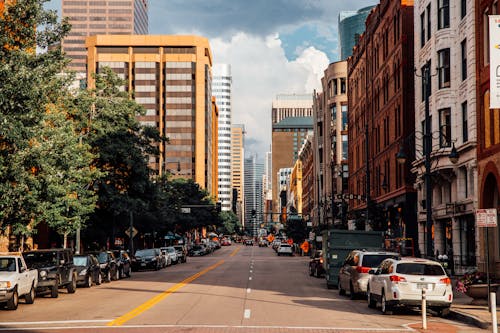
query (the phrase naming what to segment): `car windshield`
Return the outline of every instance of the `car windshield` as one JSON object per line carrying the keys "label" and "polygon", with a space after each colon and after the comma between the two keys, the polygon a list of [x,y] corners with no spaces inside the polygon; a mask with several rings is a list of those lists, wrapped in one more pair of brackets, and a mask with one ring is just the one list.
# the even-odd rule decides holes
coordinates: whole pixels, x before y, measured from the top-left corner
{"label": "car windshield", "polygon": [[87,266],[88,259],[89,258],[85,256],[83,257],[73,257],[73,264],[76,266]]}
{"label": "car windshield", "polygon": [[375,267],[379,266],[382,261],[389,258],[398,259],[397,255],[377,254],[371,255],[365,254],[362,259],[362,261],[361,266],[366,267]]}
{"label": "car windshield", "polygon": [[16,271],[16,267],[15,260],[14,258],[1,258],[0,261],[0,271],[9,272],[14,272]]}
{"label": "car windshield", "polygon": [[32,268],[36,268],[49,266],[53,266],[57,265],[57,252],[53,251],[55,252],[31,252],[25,253],[23,254],[24,260],[25,260],[28,267]]}
{"label": "car windshield", "polygon": [[183,250],[182,246],[174,246],[174,249],[178,251],[183,251]]}
{"label": "car windshield", "polygon": [[443,269],[440,265],[433,264],[417,263],[401,263],[397,265],[396,272],[399,273],[409,275],[422,275],[437,276],[446,275]]}
{"label": "car windshield", "polygon": [[108,254],[105,252],[100,252],[98,256],[98,259],[99,263],[104,264],[102,263],[107,263],[108,259]]}
{"label": "car windshield", "polygon": [[291,246],[287,244],[283,244],[279,246],[283,248],[287,247],[291,247]]}
{"label": "car windshield", "polygon": [[142,250],[138,250],[135,255],[140,257],[147,256],[155,256],[155,252],[154,249],[146,249]]}
{"label": "car windshield", "polygon": [[175,248],[172,247],[168,247],[166,250],[170,253],[176,253],[176,252]]}

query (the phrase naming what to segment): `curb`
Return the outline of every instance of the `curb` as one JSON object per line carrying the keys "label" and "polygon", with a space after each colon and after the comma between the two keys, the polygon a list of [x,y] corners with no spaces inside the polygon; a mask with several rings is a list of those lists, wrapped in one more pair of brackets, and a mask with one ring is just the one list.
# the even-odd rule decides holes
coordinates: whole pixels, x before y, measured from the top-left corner
{"label": "curb", "polygon": [[485,321],[484,321],[475,316],[459,311],[452,309],[451,308],[449,315],[448,314],[448,319],[455,320],[461,322],[478,327],[482,329],[486,329],[490,327],[492,323]]}

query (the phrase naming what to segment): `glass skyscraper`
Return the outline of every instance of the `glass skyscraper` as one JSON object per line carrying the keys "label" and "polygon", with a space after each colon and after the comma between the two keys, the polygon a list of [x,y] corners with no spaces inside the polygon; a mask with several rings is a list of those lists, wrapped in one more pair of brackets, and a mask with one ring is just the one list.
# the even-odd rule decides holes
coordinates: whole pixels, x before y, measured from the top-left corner
{"label": "glass skyscraper", "polygon": [[365,30],[365,22],[367,17],[371,10],[375,6],[370,6],[361,9],[357,11],[344,11],[340,12],[339,17],[339,23],[338,31],[339,29],[340,49],[340,60],[346,60],[352,53],[353,47],[357,44],[359,37]]}

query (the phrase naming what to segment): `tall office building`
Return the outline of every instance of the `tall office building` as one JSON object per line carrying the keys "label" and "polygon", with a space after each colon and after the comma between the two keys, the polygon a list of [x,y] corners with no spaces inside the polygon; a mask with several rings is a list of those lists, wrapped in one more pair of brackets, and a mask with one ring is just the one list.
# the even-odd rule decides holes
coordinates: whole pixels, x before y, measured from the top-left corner
{"label": "tall office building", "polygon": [[[245,199],[245,230],[252,236],[257,236],[257,231],[263,222],[263,201],[262,180],[264,172],[264,165],[261,163],[257,163],[256,155],[249,158],[245,158],[244,172],[245,176],[244,185]],[[256,214],[252,214],[253,210]]]}
{"label": "tall office building", "polygon": [[230,64],[215,64],[213,67],[212,93],[215,97],[219,112],[218,127],[218,198],[221,203],[221,207],[223,211],[227,211],[231,210],[231,198],[232,194],[231,179],[231,92],[232,85],[231,68]]}
{"label": "tall office building", "polygon": [[342,11],[339,15],[338,26],[340,41],[339,45],[340,47],[340,60],[346,60],[352,53],[352,49],[358,42],[361,35],[365,30],[365,22],[368,15],[374,6],[370,6],[361,9],[357,11]]}
{"label": "tall office building", "polygon": [[240,220],[242,225],[245,226],[244,207],[244,143],[245,127],[241,124],[235,124],[231,126],[231,186],[233,190],[235,190],[236,198],[233,194],[233,202],[235,202],[236,210],[235,212]]}
{"label": "tall office building", "polygon": [[[298,155],[308,131],[313,129],[313,121],[312,112],[313,98],[312,94],[281,94],[276,96],[272,103],[272,170],[271,174],[272,180],[272,206],[273,213],[278,213],[280,208],[279,201],[279,194],[282,188],[276,187],[278,170],[285,168],[292,168],[298,158]],[[276,221],[276,214],[273,219]]]}
{"label": "tall office building", "polygon": [[86,69],[87,55],[85,45],[85,40],[87,36],[114,34],[112,35],[148,34],[148,0],[102,0],[98,1],[84,0],[62,0],[62,16],[68,18],[72,28],[67,37],[65,37],[62,43],[62,47],[68,57],[72,59],[69,68],[79,73],[85,73]]}
{"label": "tall office building", "polygon": [[135,101],[144,106],[146,114],[137,118],[142,124],[157,127],[161,133],[170,139],[169,143],[163,143],[159,146],[160,156],[150,156],[149,165],[160,175],[168,171],[176,177],[191,178],[215,197],[217,196],[217,131],[218,111],[211,93],[212,61],[210,46],[206,38],[196,36],[134,35],[100,35],[87,38],[86,45],[88,49],[88,69],[87,78],[91,89],[96,84],[91,76],[105,66],[110,67],[126,81],[126,90],[134,92]]}

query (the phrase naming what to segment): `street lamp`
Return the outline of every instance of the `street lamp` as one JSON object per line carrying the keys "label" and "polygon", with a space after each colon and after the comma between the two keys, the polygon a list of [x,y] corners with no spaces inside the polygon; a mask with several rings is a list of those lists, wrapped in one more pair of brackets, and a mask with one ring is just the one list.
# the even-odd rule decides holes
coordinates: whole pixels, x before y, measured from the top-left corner
{"label": "street lamp", "polygon": [[[424,142],[424,164],[425,170],[424,177],[426,196],[425,202],[426,216],[426,255],[429,257],[433,256],[434,252],[434,243],[432,237],[433,232],[432,230],[433,226],[432,213],[432,195],[431,172],[431,159],[432,143],[431,120],[429,106],[429,98],[431,91],[430,76],[430,68],[428,64],[422,69],[423,73],[422,77],[425,90],[425,117],[424,122],[425,126],[423,136]],[[452,164],[456,164],[458,161],[459,155],[453,142],[453,146],[448,157]],[[407,162],[407,157],[402,146],[396,156],[396,158],[399,164],[403,164]]]}

